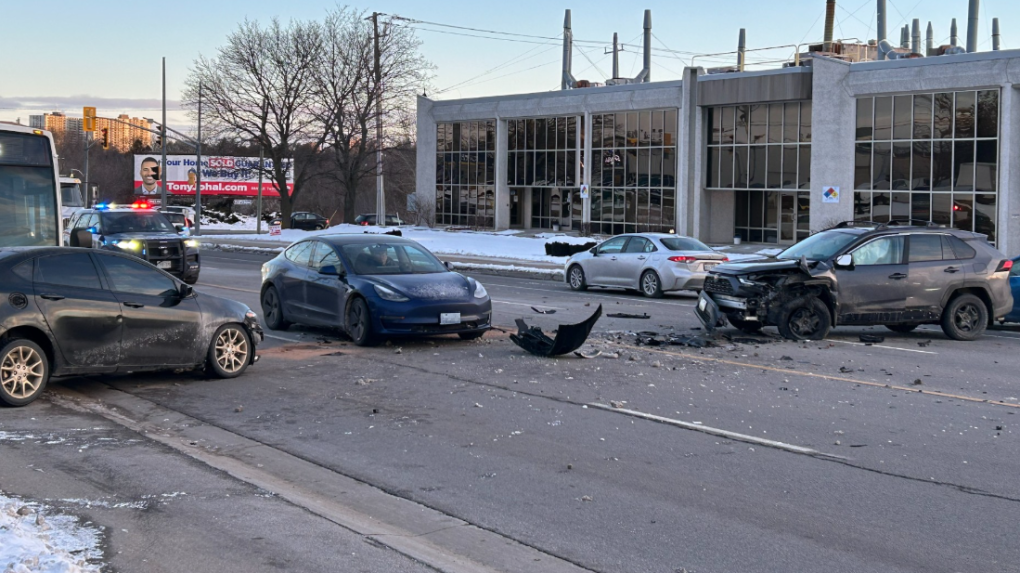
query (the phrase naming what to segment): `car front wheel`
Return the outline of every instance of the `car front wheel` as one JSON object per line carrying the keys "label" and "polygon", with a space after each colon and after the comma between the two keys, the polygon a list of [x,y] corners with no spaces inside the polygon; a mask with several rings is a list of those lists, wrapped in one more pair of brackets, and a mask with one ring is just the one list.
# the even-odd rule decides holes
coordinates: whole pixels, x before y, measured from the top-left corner
{"label": "car front wheel", "polygon": [[580,265],[573,265],[568,272],[568,281],[571,289],[577,291],[582,291],[587,289],[586,277],[584,272]]}
{"label": "car front wheel", "polygon": [[262,309],[265,322],[268,328],[272,330],[286,330],[290,324],[284,318],[282,301],[277,290],[274,286],[269,286],[264,292],[262,296]]}
{"label": "car front wheel", "polygon": [[661,282],[658,274],[654,271],[649,270],[642,274],[640,280],[641,292],[645,297],[654,298],[662,298],[663,294],[661,286]]}
{"label": "car front wheel", "polygon": [[823,340],[831,328],[831,317],[825,304],[815,296],[805,296],[796,299],[786,304],[781,312],[778,327],[781,334],[786,338],[792,340]]}
{"label": "car front wheel", "polygon": [[227,324],[220,327],[214,335],[208,353],[207,362],[210,372],[218,378],[234,378],[241,375],[246,369],[250,363],[253,346],[244,327],[238,324]]}
{"label": "car front wheel", "polygon": [[361,298],[356,298],[350,305],[347,315],[347,325],[346,329],[348,334],[356,345],[361,346],[372,346],[378,344],[378,337],[373,332],[372,322],[369,308],[365,300]]}
{"label": "car front wheel", "polygon": [[983,301],[975,295],[965,294],[951,300],[944,310],[941,321],[942,329],[947,336],[955,340],[970,341],[977,339],[985,332],[988,322],[988,311]]}
{"label": "car front wheel", "polygon": [[0,349],[0,401],[9,406],[24,406],[38,398],[45,389],[49,376],[49,364],[46,354],[39,345],[29,339],[13,339]]}

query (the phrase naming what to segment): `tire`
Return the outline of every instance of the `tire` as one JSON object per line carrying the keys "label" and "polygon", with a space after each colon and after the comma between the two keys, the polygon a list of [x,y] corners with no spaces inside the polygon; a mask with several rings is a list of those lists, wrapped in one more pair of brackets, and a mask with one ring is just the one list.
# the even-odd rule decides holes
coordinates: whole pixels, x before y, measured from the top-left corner
{"label": "tire", "polygon": [[321,225],[316,225],[314,228],[315,231],[319,231],[323,229],[324,227]]}
{"label": "tire", "polygon": [[14,339],[5,344],[0,351],[0,402],[9,406],[23,406],[29,404],[40,396],[46,387],[50,373],[48,356],[39,345],[28,339]]}
{"label": "tire", "polygon": [[587,289],[585,273],[580,265],[573,265],[568,271],[568,284],[572,290],[579,291],[583,291]]}
{"label": "tire", "polygon": [[350,304],[347,312],[346,329],[347,333],[352,339],[355,344],[359,346],[373,346],[379,343],[379,337],[372,332],[372,321],[370,311],[366,302],[363,298],[355,298]]}
{"label": "tire", "polygon": [[244,373],[250,363],[254,347],[245,328],[241,324],[232,323],[220,326],[213,335],[207,357],[207,370],[216,377],[226,379],[237,377]]}
{"label": "tire", "polygon": [[831,316],[827,307],[821,300],[813,296],[804,296],[789,302],[782,309],[778,326],[781,335],[785,338],[796,341],[807,340],[823,340],[831,328]]}
{"label": "tire", "polygon": [[727,319],[731,325],[746,334],[758,334],[764,326],[760,321],[749,321],[731,317],[727,317]]}
{"label": "tire", "polygon": [[483,330],[479,331],[466,332],[458,333],[459,338],[462,340],[475,340],[481,338],[486,331]]}
{"label": "tire", "polygon": [[643,296],[650,298],[663,298],[663,292],[661,286],[661,279],[655,271],[649,270],[643,273],[640,278],[640,291]]}
{"label": "tire", "polygon": [[917,329],[919,325],[913,324],[901,324],[897,325],[884,325],[887,329],[893,332],[902,333],[908,333],[912,332]]}
{"label": "tire", "polygon": [[282,301],[275,286],[270,286],[263,292],[262,299],[262,309],[265,322],[268,328],[272,330],[286,330],[291,324],[285,320]]}
{"label": "tire", "polygon": [[963,294],[952,299],[943,312],[941,322],[943,332],[949,337],[955,340],[966,341],[971,341],[976,339],[984,333],[988,324],[988,311],[983,301],[977,296],[970,294]]}

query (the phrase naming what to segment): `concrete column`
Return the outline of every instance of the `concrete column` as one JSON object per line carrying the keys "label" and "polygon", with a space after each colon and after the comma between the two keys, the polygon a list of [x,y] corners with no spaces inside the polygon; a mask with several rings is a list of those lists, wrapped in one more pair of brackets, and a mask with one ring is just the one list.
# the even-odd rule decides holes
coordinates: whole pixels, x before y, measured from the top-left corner
{"label": "concrete column", "polygon": [[[582,176],[581,183],[588,186],[589,192],[589,196],[582,200],[582,225],[590,225],[591,221],[591,185],[592,187],[591,175],[593,168],[593,154],[592,150],[593,146],[592,135],[592,115],[589,111],[585,111],[582,118],[584,129],[584,136],[582,139],[582,160],[585,167],[582,171]],[[579,231],[579,229],[574,229],[574,231]]]}
{"label": "concrete column", "polygon": [[[426,97],[418,96],[417,101],[416,131],[417,135],[416,146],[416,185],[415,192],[418,203],[422,205],[430,205],[433,211],[435,208],[437,195],[436,170],[437,138],[436,125],[431,112],[434,103]],[[431,222],[435,223],[435,214]]]}
{"label": "concrete column", "polygon": [[496,140],[495,153],[496,159],[495,182],[495,231],[509,229],[510,219],[510,200],[507,171],[508,167],[508,128],[506,119],[496,117]]}
{"label": "concrete column", "polygon": [[997,203],[997,246],[1000,251],[1013,257],[1020,248],[1020,85],[1007,83],[1001,88],[1000,99],[999,150],[999,173]]}
{"label": "concrete column", "polygon": [[705,143],[703,138],[702,111],[697,102],[697,87],[699,68],[686,67],[682,77],[683,83],[682,87],[681,108],[678,113],[677,174],[677,219],[675,229],[678,234],[698,237],[700,230],[697,214],[700,213],[703,177],[703,148]]}
{"label": "concrete column", "polygon": [[[850,64],[841,61],[817,56],[813,61],[812,82],[813,86],[811,164],[810,212],[810,230],[815,233],[840,221],[853,220],[853,193],[856,114],[856,100],[845,89],[840,89],[850,70]],[[822,192],[828,186],[839,187],[840,195],[838,203],[823,203]]]}

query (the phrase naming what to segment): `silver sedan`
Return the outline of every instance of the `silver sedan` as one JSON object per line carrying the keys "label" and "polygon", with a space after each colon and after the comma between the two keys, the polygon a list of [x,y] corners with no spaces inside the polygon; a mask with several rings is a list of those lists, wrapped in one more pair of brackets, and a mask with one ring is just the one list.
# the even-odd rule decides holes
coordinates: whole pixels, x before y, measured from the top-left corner
{"label": "silver sedan", "polygon": [[646,297],[659,298],[667,291],[690,290],[700,290],[709,269],[720,263],[728,261],[727,257],[695,239],[666,233],[642,233],[620,235],[610,238],[590,250],[575,254],[565,263],[565,280],[572,290],[585,290],[588,286],[615,287],[638,290]]}

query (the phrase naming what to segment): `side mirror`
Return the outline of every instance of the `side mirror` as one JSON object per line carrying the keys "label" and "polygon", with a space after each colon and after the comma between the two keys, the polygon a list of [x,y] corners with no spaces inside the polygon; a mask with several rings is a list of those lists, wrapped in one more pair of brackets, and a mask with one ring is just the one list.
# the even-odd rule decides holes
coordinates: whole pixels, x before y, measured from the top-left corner
{"label": "side mirror", "polygon": [[93,237],[91,232],[86,229],[77,229],[71,232],[70,242],[71,246],[86,248],[93,248]]}
{"label": "side mirror", "polygon": [[185,283],[181,283],[178,290],[180,298],[188,298],[195,292],[192,286]]}
{"label": "side mirror", "polygon": [[338,277],[343,276],[344,273],[334,265],[325,265],[318,270],[319,274],[325,276],[336,276]]}
{"label": "side mirror", "polygon": [[97,228],[97,227],[92,226],[94,227],[89,227],[89,228],[85,230],[91,234],[98,234],[99,232]]}
{"label": "side mirror", "polygon": [[843,254],[836,259],[835,264],[836,267],[839,268],[851,269],[853,266],[853,256],[850,254]]}
{"label": "side mirror", "polygon": [[185,229],[185,225],[178,224],[174,224],[174,227],[178,233],[182,233]]}
{"label": "side mirror", "polygon": [[446,269],[452,271],[454,270],[453,267],[452,263],[448,261],[444,261],[443,263]]}
{"label": "side mirror", "polygon": [[598,256],[598,247],[592,247],[589,252],[593,255],[591,256]]}

